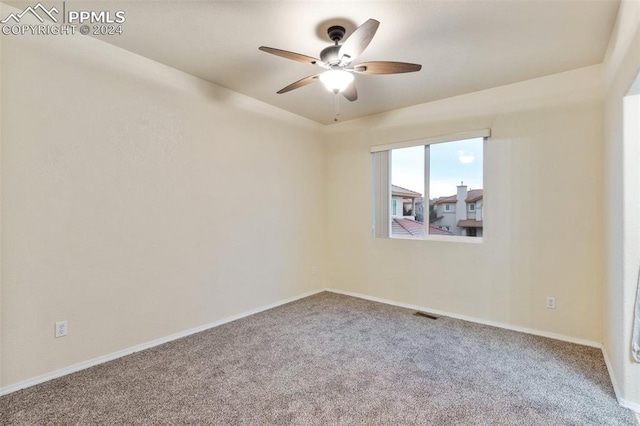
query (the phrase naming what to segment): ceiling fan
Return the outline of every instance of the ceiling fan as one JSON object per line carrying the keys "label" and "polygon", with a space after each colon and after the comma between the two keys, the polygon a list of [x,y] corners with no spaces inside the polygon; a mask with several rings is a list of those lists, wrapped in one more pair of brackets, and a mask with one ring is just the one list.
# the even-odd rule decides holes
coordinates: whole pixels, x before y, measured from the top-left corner
{"label": "ceiling fan", "polygon": [[345,28],[341,26],[332,26],[326,31],[334,44],[320,51],[320,59],[284,50],[263,46],[259,47],[259,50],[299,62],[312,64],[324,68],[324,72],[303,78],[281,89],[277,93],[282,94],[309,84],[319,79],[328,90],[336,94],[340,93],[351,102],[357,100],[357,94],[353,73],[369,75],[406,73],[419,71],[422,65],[402,62],[379,61],[365,62],[353,65],[352,63],[365,49],[374,37],[380,23],[374,19],[369,19],[359,27],[342,44],[338,44],[345,36]]}

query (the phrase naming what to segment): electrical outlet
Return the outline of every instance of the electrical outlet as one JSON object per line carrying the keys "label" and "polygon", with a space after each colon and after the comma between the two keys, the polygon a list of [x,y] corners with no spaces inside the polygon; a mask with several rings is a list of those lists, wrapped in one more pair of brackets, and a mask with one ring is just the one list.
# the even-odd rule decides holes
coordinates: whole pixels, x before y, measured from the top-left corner
{"label": "electrical outlet", "polygon": [[57,338],[62,337],[67,335],[67,322],[66,320],[64,321],[59,321],[55,323],[55,337]]}
{"label": "electrical outlet", "polygon": [[311,270],[311,274],[313,275],[317,275],[318,273],[317,266],[312,266]]}
{"label": "electrical outlet", "polygon": [[556,309],[556,301],[555,297],[547,297],[546,302],[546,307],[549,309]]}

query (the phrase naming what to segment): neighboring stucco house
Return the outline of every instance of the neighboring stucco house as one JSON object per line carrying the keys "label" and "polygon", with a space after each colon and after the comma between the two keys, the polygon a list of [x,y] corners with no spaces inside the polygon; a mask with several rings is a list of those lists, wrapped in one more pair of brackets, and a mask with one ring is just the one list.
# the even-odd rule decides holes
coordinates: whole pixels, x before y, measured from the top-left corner
{"label": "neighboring stucco house", "polygon": [[391,204],[391,218],[407,218],[415,221],[416,207],[416,201],[421,200],[422,194],[414,191],[394,185],[391,185],[391,193],[392,197]]}
{"label": "neighboring stucco house", "polygon": [[[392,197],[391,208],[391,216],[392,220],[391,235],[396,237],[415,238],[423,238],[425,235],[425,226],[423,220],[423,201],[422,194],[396,185],[391,185],[391,193]],[[434,235],[454,235],[447,230],[429,225],[429,234]]]}
{"label": "neighboring stucco house", "polygon": [[467,190],[467,186],[462,184],[457,187],[457,194],[432,200],[431,203],[430,225],[450,232],[455,235],[466,236],[482,237],[483,233],[483,189],[477,189]]}

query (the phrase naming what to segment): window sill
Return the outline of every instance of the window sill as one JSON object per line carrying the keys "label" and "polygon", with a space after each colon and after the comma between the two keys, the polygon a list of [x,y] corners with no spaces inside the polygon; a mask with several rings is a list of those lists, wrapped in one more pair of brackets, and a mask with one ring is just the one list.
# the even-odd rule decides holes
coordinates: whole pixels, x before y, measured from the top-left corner
{"label": "window sill", "polygon": [[430,235],[425,237],[419,238],[407,236],[393,236],[389,237],[390,239],[401,240],[429,241],[446,242],[464,243],[477,244],[482,244],[484,239],[483,237],[474,237],[454,236],[450,236]]}

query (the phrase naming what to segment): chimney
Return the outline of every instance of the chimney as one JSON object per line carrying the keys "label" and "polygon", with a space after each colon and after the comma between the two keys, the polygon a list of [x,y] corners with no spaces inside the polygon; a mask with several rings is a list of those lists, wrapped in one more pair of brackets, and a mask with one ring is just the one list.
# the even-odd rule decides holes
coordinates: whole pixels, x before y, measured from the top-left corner
{"label": "chimney", "polygon": [[467,213],[466,209],[467,207],[466,203],[467,193],[467,186],[462,182],[457,188],[457,192],[456,215],[456,225],[459,220],[467,220]]}

